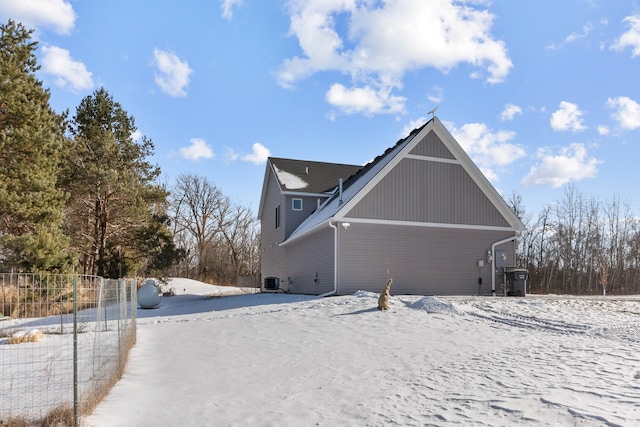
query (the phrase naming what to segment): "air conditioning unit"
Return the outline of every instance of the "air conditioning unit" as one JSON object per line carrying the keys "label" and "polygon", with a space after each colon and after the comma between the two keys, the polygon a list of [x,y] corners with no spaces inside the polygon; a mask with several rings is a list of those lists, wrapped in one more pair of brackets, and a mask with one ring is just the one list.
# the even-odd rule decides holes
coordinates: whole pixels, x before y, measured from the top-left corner
{"label": "air conditioning unit", "polygon": [[279,278],[275,277],[268,277],[264,279],[264,289],[267,290],[278,290],[279,288]]}

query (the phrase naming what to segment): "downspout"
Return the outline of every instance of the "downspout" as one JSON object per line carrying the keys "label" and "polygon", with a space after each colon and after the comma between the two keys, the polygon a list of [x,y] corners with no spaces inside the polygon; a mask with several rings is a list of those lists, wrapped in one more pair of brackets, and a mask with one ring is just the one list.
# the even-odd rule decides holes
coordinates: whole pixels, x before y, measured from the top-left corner
{"label": "downspout", "polygon": [[333,295],[337,293],[338,273],[338,259],[339,261],[338,252],[338,227],[335,226],[332,221],[329,221],[329,226],[334,229],[334,285],[333,290],[323,294],[319,295],[319,298],[321,298]]}
{"label": "downspout", "polygon": [[517,237],[517,235],[514,235],[505,239],[494,242],[491,246],[491,253],[492,285],[492,296],[496,296],[495,289],[495,250],[496,246],[515,240]]}

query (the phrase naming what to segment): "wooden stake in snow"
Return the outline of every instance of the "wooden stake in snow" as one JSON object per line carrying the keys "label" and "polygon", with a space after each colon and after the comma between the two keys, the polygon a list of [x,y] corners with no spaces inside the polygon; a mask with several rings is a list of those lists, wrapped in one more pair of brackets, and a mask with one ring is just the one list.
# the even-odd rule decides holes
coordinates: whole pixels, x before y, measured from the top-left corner
{"label": "wooden stake in snow", "polygon": [[389,302],[391,283],[392,285],[393,279],[389,278],[384,288],[380,293],[378,300],[378,307],[376,307],[380,310],[388,310],[389,306]]}

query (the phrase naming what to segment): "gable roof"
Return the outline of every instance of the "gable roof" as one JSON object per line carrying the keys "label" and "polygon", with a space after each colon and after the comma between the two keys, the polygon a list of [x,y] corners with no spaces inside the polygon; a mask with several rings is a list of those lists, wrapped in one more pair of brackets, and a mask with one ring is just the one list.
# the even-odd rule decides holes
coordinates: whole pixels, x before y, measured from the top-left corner
{"label": "gable roof", "polygon": [[344,182],[364,166],[358,165],[341,164],[311,161],[269,157],[265,171],[258,217],[261,218],[263,210],[268,179],[275,177],[280,188],[280,194],[316,195],[329,196],[335,192],[341,178]]}
{"label": "gable roof", "polygon": [[289,237],[283,244],[286,244],[324,225],[329,221],[340,221],[344,219],[344,215],[356,204],[397,164],[430,132],[434,131],[446,147],[478,186],[501,214],[513,230],[521,231],[526,228],[480,170],[444,126],[438,118],[434,117],[422,126],[411,132],[409,136],[398,141],[395,146],[388,149],[381,155],[352,175],[343,185],[342,194],[336,193],[302,223]]}
{"label": "gable roof", "polygon": [[277,178],[283,193],[290,192],[299,192],[316,194],[321,193],[328,193],[335,189],[340,179],[345,180],[362,168],[362,166],[355,165],[339,164],[279,158],[270,158],[269,161]]}

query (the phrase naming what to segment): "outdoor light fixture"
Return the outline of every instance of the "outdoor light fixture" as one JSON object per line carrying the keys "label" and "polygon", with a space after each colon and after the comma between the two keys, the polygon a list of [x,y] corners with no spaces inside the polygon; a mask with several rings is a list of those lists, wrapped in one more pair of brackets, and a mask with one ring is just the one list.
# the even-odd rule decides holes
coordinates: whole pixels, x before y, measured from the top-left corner
{"label": "outdoor light fixture", "polygon": [[487,262],[492,262],[493,258],[491,250],[487,250]]}
{"label": "outdoor light fixture", "polygon": [[346,231],[347,229],[350,225],[350,223],[348,222],[343,222],[342,225],[343,226]]}

